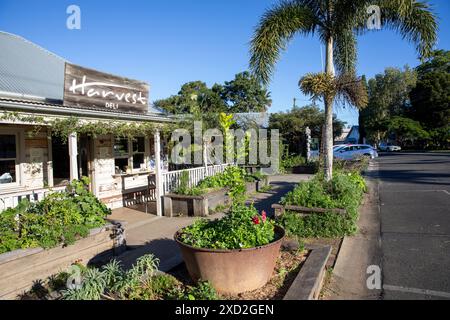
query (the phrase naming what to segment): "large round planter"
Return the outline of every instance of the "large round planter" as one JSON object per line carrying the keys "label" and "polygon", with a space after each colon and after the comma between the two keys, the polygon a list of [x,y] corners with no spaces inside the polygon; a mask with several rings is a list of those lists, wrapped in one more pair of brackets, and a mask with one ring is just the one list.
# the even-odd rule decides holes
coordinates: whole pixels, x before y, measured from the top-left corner
{"label": "large round planter", "polygon": [[232,250],[220,250],[196,248],[185,244],[179,240],[179,236],[182,230],[178,231],[174,237],[180,248],[188,271],[192,279],[196,282],[200,280],[209,281],[218,292],[228,294],[236,294],[255,290],[264,286],[271,278],[279,254],[282,241],[285,235],[285,230],[277,226],[275,228],[276,240],[270,244],[256,248]]}

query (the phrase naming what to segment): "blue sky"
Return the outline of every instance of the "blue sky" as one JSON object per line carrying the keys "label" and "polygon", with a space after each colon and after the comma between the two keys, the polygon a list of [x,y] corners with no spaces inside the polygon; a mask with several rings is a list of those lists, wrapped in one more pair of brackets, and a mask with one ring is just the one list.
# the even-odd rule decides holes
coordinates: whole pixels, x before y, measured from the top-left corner
{"label": "blue sky", "polygon": [[[183,83],[200,79],[210,85],[232,79],[235,74],[248,68],[248,44],[255,26],[265,9],[275,4],[278,0],[139,0],[117,1],[95,0],[42,0],[38,1],[12,0],[0,0],[0,30],[18,34],[65,58],[73,63],[115,74],[146,81],[150,84],[150,97],[154,100],[176,94]],[[299,78],[307,72],[317,72],[321,70],[321,49],[318,39],[296,37],[282,57],[270,87],[273,103],[270,112],[285,111],[293,105],[293,97],[297,98],[297,105],[306,105],[309,99],[301,94],[297,85]],[[400,36],[389,30],[368,33],[359,39],[359,52],[358,73],[372,77],[389,66],[402,67],[407,64],[414,67],[419,64],[413,45],[403,41]],[[432,0],[435,12],[440,16],[440,28],[438,48],[450,50],[450,0]],[[66,9],[71,3],[81,7],[82,21],[81,30],[67,30],[66,25]],[[337,110],[338,117],[350,124],[357,124],[357,112],[353,110]]]}

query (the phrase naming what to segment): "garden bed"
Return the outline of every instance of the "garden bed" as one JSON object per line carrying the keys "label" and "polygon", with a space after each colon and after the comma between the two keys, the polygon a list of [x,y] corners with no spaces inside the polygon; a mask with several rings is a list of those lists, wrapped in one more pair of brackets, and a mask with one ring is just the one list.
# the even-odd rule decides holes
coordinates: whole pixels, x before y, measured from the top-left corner
{"label": "garden bed", "polygon": [[74,244],[66,246],[64,245],[49,249],[37,248],[16,250],[0,254],[0,273],[2,276],[0,280],[0,299],[14,299],[37,283],[68,268],[75,262],[85,265],[90,264],[104,263],[110,260],[114,256],[118,255],[124,250],[125,242],[123,229],[120,224],[117,225],[109,224],[102,227],[91,230],[89,235],[85,238],[77,240]]}
{"label": "garden bed", "polygon": [[[167,273],[156,272],[158,263],[151,255],[141,257],[129,271],[120,271],[120,267],[114,262],[104,266],[100,269],[93,268],[89,273],[86,269],[82,271],[84,280],[92,285],[96,283],[99,290],[81,291],[68,290],[65,286],[68,274],[63,272],[46,281],[34,286],[32,290],[21,296],[21,299],[34,300],[57,300],[62,299],[93,300],[124,300],[128,299],[139,300],[276,300],[301,300],[316,299],[327,274],[325,267],[334,261],[333,255],[328,259],[331,248],[327,243],[309,246],[306,249],[295,240],[287,238],[284,242],[276,263],[275,269],[269,282],[261,288],[253,291],[234,295],[218,294],[210,284],[206,282],[193,283],[184,263],[176,267]],[[122,279],[120,283],[115,283],[124,289],[111,290],[113,284],[108,284],[101,279]]]}
{"label": "garden bed", "polygon": [[[332,267],[334,263],[340,243],[340,239],[329,240],[322,243],[308,244],[306,250],[299,246],[296,240],[291,239],[287,239],[284,243],[276,263],[275,269],[271,278],[267,284],[260,288],[254,291],[237,294],[217,294],[215,299],[226,300],[315,300],[319,298],[322,287],[327,277],[328,272]],[[168,272],[185,286],[193,286],[195,284],[190,277],[187,269],[184,263]],[[336,247],[329,246],[331,244],[336,245]]]}

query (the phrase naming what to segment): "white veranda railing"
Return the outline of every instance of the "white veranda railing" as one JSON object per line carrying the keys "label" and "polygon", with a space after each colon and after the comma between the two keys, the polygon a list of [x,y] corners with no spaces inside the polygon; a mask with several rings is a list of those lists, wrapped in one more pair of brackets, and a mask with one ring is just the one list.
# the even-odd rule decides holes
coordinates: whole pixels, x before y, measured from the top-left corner
{"label": "white veranda railing", "polygon": [[26,199],[31,202],[38,202],[44,199],[48,194],[56,192],[61,192],[65,190],[67,186],[62,186],[64,187],[45,188],[33,190],[17,192],[7,193],[0,195],[0,212],[9,208],[15,208],[22,200]]}
{"label": "white veranda railing", "polygon": [[207,168],[203,167],[196,168],[176,171],[167,172],[163,173],[163,194],[169,193],[173,191],[180,186],[181,176],[183,172],[187,172],[189,178],[188,181],[188,187],[195,187],[199,182],[207,177],[215,175],[224,171],[230,164],[222,164],[220,165],[208,166]]}

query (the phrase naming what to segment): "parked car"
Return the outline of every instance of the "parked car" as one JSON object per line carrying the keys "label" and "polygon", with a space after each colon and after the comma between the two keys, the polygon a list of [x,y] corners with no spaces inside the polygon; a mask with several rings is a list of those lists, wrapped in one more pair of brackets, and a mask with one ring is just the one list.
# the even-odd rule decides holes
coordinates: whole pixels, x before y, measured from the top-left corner
{"label": "parked car", "polygon": [[379,146],[379,150],[382,151],[393,152],[397,151],[401,151],[401,147],[390,143],[381,143]]}
{"label": "parked car", "polygon": [[378,157],[377,151],[372,146],[368,145],[354,144],[346,145],[340,148],[334,149],[334,157],[338,159],[345,160],[357,160],[357,159],[365,156],[373,159]]}

